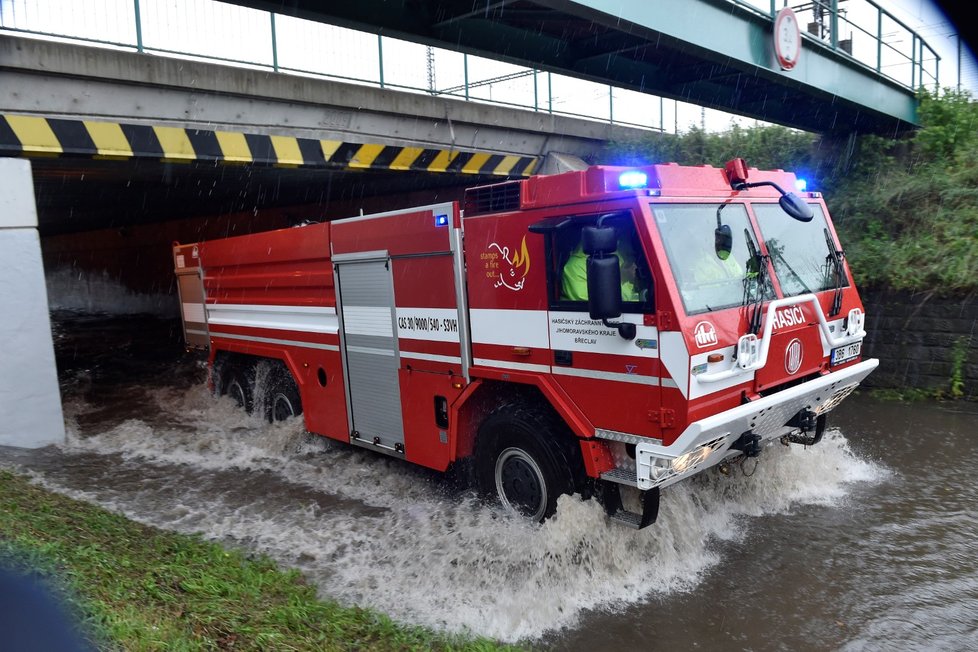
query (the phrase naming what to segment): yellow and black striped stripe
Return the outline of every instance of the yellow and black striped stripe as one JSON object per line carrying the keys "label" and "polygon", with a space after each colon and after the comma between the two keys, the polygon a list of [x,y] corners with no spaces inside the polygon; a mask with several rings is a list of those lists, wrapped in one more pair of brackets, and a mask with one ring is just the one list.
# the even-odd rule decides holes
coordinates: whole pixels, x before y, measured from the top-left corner
{"label": "yellow and black striped stripe", "polygon": [[75,156],[96,159],[151,159],[169,162],[212,162],[287,167],[360,170],[364,169],[439,172],[503,176],[530,176],[538,163],[538,157],[324,140],[176,127],[75,120],[6,114],[0,114],[0,156],[36,157],[55,156]]}

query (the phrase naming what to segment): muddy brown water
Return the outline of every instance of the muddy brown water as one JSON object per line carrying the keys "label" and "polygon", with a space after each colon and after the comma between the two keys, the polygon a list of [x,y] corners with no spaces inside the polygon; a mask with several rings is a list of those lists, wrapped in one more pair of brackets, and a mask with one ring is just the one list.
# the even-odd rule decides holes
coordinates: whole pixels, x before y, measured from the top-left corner
{"label": "muddy brown water", "polygon": [[664,491],[659,523],[638,533],[608,523],[597,505],[570,498],[561,500],[556,518],[535,527],[488,508],[436,475],[388,458],[305,435],[297,422],[268,425],[207,394],[199,361],[182,353],[176,324],[168,320],[64,314],[55,319],[56,346],[69,433],[66,445],[31,451],[0,447],[0,467],[16,469],[52,490],[102,505],[139,521],[269,555],[285,566],[299,568],[324,596],[381,610],[398,620],[558,650],[666,649],[743,650],[978,650],[978,494],[972,474],[978,461],[978,404],[895,404],[857,395],[834,411],[825,441],[813,448],[771,446],[757,461],[725,477],[715,473]]}

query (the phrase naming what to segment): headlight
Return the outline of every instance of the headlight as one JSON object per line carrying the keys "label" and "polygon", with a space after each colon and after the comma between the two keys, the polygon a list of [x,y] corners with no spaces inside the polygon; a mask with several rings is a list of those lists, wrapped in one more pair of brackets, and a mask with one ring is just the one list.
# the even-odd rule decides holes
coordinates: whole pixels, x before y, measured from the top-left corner
{"label": "headlight", "polygon": [[743,369],[751,368],[757,361],[760,355],[760,343],[755,334],[745,334],[739,338],[737,348],[737,363]]}
{"label": "headlight", "polygon": [[846,334],[851,337],[863,332],[865,320],[865,314],[858,308],[854,308],[848,312]]}
{"label": "headlight", "polygon": [[708,457],[713,450],[710,445],[705,445],[684,454],[674,459],[671,464],[674,471],[680,474],[684,472],[703,461]]}

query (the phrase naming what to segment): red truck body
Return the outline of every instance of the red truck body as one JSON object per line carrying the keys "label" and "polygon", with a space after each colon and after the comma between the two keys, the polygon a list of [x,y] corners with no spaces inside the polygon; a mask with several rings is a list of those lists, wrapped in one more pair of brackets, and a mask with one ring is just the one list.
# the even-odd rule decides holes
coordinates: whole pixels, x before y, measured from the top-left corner
{"label": "red truck body", "polygon": [[[256,363],[271,360],[282,372],[272,392],[287,398],[284,415],[301,413],[308,431],[444,471],[457,462],[472,459],[480,486],[510,507],[536,518],[549,516],[560,492],[599,497],[617,519],[639,528],[654,521],[661,488],[740,455],[754,456],[771,440],[810,444],[820,439],[827,413],[876,367],[877,360],[862,360],[863,309],[824,202],[818,192],[800,195],[815,217],[806,223],[789,218],[779,203],[783,189],[796,187],[790,172],[670,165],[635,168],[602,167],[470,188],[463,204],[445,203],[173,247],[188,345],[209,349],[216,389],[227,392],[232,376],[241,403],[251,406]],[[571,258],[584,265],[583,241],[615,226],[617,250],[590,251],[586,259],[616,257],[623,282],[625,261],[635,261],[634,295],[622,296],[618,321],[591,319],[595,303],[568,295]],[[628,512],[621,504],[621,489],[640,491],[641,507]],[[727,258],[717,248],[722,224],[734,235]]]}

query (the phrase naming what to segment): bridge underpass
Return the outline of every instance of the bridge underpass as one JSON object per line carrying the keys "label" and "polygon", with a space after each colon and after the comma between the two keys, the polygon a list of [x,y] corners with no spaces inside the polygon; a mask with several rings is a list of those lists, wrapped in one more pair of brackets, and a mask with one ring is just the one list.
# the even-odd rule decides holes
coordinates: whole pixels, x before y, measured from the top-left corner
{"label": "bridge underpass", "polygon": [[[628,127],[541,113],[381,89],[323,79],[302,78],[204,62],[157,57],[2,35],[0,39],[0,116],[0,155],[31,157],[34,161],[43,234],[158,220],[178,213],[194,215],[311,203],[328,210],[330,201],[478,183],[483,179],[525,175],[541,171],[548,153],[556,152],[589,159],[599,155],[607,140],[638,133]],[[68,181],[86,178],[73,193]],[[106,194],[126,201],[100,202]],[[167,197],[174,197],[180,211],[173,211]]]}
{"label": "bridge underpass", "polygon": [[492,180],[557,170],[564,160],[599,157],[606,141],[639,133],[635,129],[585,120],[373,88],[322,79],[298,78],[218,64],[165,58],[0,35],[0,156],[30,157],[48,271],[70,265],[80,273],[107,274],[138,293],[171,289],[168,243],[285,227],[304,221],[329,219],[406,204],[420,204],[459,198],[463,188]]}

